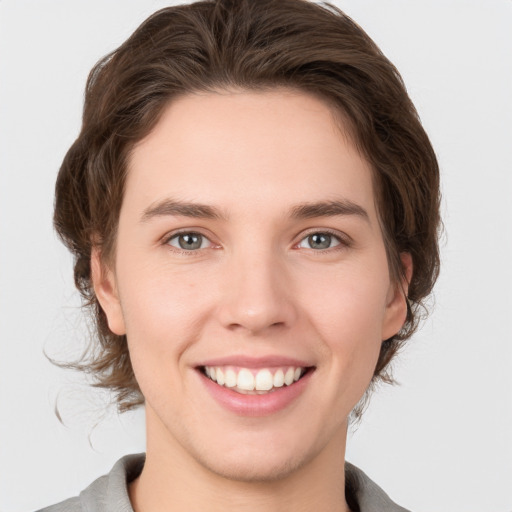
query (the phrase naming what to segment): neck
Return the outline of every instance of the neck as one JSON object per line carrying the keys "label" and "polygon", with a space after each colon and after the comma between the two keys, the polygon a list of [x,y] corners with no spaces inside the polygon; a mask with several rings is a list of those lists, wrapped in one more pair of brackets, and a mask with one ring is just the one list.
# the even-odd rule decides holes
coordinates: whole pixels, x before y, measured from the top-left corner
{"label": "neck", "polygon": [[345,484],[344,463],[346,435],[335,438],[315,456],[283,475],[257,480],[247,480],[228,478],[216,473],[197,460],[179,443],[151,421],[147,423],[147,445],[146,462],[142,473],[129,487],[130,498],[135,512],[160,512],[164,510],[207,510],[213,512],[225,512],[227,508],[247,512],[258,511],[279,512],[286,510],[303,511],[320,510],[327,512],[349,512],[345,497]]}

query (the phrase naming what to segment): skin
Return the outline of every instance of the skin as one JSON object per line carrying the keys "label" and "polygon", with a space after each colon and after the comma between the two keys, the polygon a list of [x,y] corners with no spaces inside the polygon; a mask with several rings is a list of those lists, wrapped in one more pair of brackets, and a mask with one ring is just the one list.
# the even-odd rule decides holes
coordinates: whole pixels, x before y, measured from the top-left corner
{"label": "skin", "polygon": [[[296,91],[274,90],[270,92],[222,91],[185,96],[170,103],[153,131],[135,147],[130,159],[125,194],[121,210],[114,263],[109,269],[95,250],[92,258],[95,289],[113,332],[127,335],[133,369],[146,400],[147,460],[141,476],[130,485],[130,495],[135,511],[200,510],[297,510],[348,511],[344,493],[344,459],[348,415],[370,384],[382,341],[397,333],[407,316],[402,284],[391,281],[375,203],[370,166],[346,136],[327,105],[317,98]],[[231,355],[259,356],[276,355],[297,358],[315,367],[302,394],[285,409],[262,417],[241,416],[223,408],[206,392],[196,367],[199,361]],[[332,201],[349,202],[367,213],[297,218],[289,214],[297,205]],[[175,214],[147,214],[153,207],[167,200],[203,204],[219,209],[220,218],[201,218]],[[180,250],[176,231],[201,233],[203,245],[197,250]],[[310,234],[326,233],[332,236],[327,248],[312,247]],[[410,276],[410,257],[402,255]]]}

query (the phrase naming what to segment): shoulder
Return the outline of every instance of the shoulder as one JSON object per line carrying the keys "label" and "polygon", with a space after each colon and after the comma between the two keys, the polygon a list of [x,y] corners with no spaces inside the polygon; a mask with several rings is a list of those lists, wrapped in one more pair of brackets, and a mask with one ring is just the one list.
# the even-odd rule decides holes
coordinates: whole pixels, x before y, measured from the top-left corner
{"label": "shoulder", "polygon": [[[133,512],[129,498],[127,484],[139,475],[144,464],[145,458],[144,454],[127,455],[119,460],[108,474],[101,477],[96,480],[77,496],[38,511],[43,512],[109,512],[113,510],[117,512]],[[352,497],[352,507],[355,512],[409,512],[408,510],[394,503],[386,493],[361,470],[348,462],[345,465],[347,494]]]}
{"label": "shoulder", "polygon": [[73,497],[62,502],[39,510],[38,512],[82,512],[83,509],[80,503],[80,497]]}
{"label": "shoulder", "polygon": [[139,475],[144,464],[145,458],[144,454],[127,455],[117,462],[109,473],[97,479],[76,497],[71,498],[60,503],[42,509],[37,512],[107,512],[113,510],[120,512],[133,512],[129,498],[127,484]]}
{"label": "shoulder", "polygon": [[374,482],[360,469],[346,461],[345,465],[346,483],[346,492],[352,494],[359,512],[411,512],[406,509],[398,505]]}

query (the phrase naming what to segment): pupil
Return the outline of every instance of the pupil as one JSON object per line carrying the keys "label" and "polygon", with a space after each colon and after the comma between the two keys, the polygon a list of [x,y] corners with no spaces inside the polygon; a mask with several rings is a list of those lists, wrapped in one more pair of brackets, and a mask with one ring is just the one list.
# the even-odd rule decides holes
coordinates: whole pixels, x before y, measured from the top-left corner
{"label": "pupil", "polygon": [[309,243],[312,248],[317,249],[326,249],[330,247],[331,241],[331,236],[327,234],[317,234],[319,233],[309,236]]}
{"label": "pupil", "polygon": [[180,235],[179,240],[179,244],[182,249],[191,250],[200,248],[202,239],[201,235],[195,234],[183,234],[185,235]]}

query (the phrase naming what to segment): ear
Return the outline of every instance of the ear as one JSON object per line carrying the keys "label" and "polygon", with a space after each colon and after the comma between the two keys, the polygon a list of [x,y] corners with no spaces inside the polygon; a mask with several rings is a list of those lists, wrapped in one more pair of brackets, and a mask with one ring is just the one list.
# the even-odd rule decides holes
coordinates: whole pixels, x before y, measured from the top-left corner
{"label": "ear", "polygon": [[97,248],[93,248],[91,254],[91,272],[93,285],[96,296],[107,318],[109,328],[115,335],[122,335],[126,334],[124,319],[119,298],[114,274],[101,260],[101,251]]}
{"label": "ear", "polygon": [[391,283],[388,295],[382,331],[382,339],[385,340],[390,338],[399,332],[405,322],[407,315],[407,297],[409,285],[413,272],[413,265],[410,253],[401,253],[400,255],[403,271],[403,276],[398,282]]}

